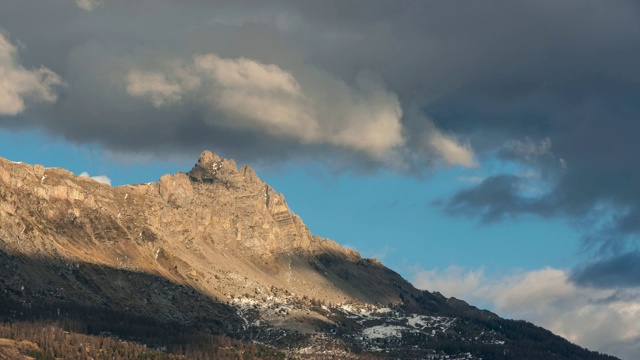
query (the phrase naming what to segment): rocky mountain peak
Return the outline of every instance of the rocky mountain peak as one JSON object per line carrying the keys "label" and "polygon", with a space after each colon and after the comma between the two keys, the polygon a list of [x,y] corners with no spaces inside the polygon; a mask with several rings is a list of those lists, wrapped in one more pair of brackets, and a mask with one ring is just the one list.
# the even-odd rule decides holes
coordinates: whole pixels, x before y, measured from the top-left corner
{"label": "rocky mountain peak", "polygon": [[209,150],[205,150],[200,154],[197,165],[198,164],[202,164],[201,165],[219,162],[223,160],[221,157],[214,153]]}
{"label": "rocky mountain peak", "polygon": [[224,182],[232,180],[239,180],[240,174],[238,171],[235,161],[231,159],[225,159],[208,150],[202,152],[197,162],[191,170],[187,174],[192,181],[208,183],[212,183],[218,181]]}

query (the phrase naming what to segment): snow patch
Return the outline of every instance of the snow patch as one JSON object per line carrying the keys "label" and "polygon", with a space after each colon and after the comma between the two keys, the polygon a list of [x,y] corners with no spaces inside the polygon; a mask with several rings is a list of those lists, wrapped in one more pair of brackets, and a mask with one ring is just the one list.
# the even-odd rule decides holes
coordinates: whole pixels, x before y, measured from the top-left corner
{"label": "snow patch", "polygon": [[401,337],[402,331],[408,330],[404,327],[393,325],[377,325],[379,326],[374,326],[363,330],[362,335],[370,339],[386,338],[391,337]]}

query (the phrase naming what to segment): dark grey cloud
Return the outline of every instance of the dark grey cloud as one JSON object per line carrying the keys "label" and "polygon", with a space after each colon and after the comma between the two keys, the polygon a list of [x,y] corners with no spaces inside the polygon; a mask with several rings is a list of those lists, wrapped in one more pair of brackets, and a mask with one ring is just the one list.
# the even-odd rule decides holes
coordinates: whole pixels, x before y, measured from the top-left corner
{"label": "dark grey cloud", "polygon": [[[42,4],[32,1],[3,5],[0,26],[8,30],[14,42],[28,44],[21,54],[21,63],[33,66],[45,64],[63,78],[69,86],[60,91],[58,102],[50,107],[31,107],[24,125],[42,126],[77,142],[98,142],[114,152],[143,152],[155,154],[182,152],[191,155],[206,146],[246,161],[270,157],[279,161],[296,157],[320,159],[338,166],[392,166],[398,169],[409,169],[416,166],[404,155],[409,142],[423,148],[422,164],[441,154],[448,163],[472,164],[472,151],[453,137],[440,133],[427,119],[417,141],[411,138],[402,123],[403,107],[397,94],[378,73],[362,66],[345,78],[323,64],[312,61],[314,47],[340,43],[343,38],[368,36],[364,23],[384,15],[384,11],[374,11],[363,18],[361,25],[345,30],[346,19],[338,19],[335,29],[329,19],[346,8],[309,9],[296,4],[276,3],[265,5],[261,3],[144,1],[135,2],[102,1],[81,9],[71,0]],[[199,68],[195,60],[204,55],[218,58],[215,68],[235,66],[237,71],[252,71],[253,81],[262,81],[269,75],[274,87],[249,97],[247,84],[232,83],[210,68]],[[131,73],[145,79],[156,79],[155,86],[132,91]],[[283,75],[291,76],[295,92],[283,97],[275,81],[287,81]],[[199,129],[197,136],[185,137],[181,129]],[[203,84],[186,86],[184,80],[201,79]],[[291,130],[296,122],[307,126]]]}
{"label": "dark grey cloud", "polygon": [[477,186],[459,191],[447,203],[445,209],[448,213],[455,215],[479,216],[483,222],[490,222],[502,220],[506,218],[519,216],[524,213],[540,214],[544,214],[546,205],[540,200],[528,198],[522,195],[523,181],[518,176],[512,175],[499,175],[485,179]]}
{"label": "dark grey cloud", "polygon": [[[562,150],[551,148],[556,156],[540,159],[533,159],[504,150],[499,152],[501,157],[539,172],[541,177],[532,180],[514,174],[501,174],[489,177],[478,185],[460,191],[445,203],[445,209],[452,214],[477,217],[486,222],[496,221],[524,216],[535,216],[543,218],[565,218],[582,232],[584,250],[602,260],[585,268],[577,269],[577,275],[573,279],[577,284],[602,287],[639,286],[637,266],[633,266],[633,260],[638,260],[636,252],[628,253],[629,249],[637,249],[640,231],[640,190],[637,185],[640,181],[640,171],[636,164],[635,154],[639,151],[628,133],[638,133],[637,121],[610,118],[597,123],[584,124],[584,133],[593,131],[593,135],[580,139],[573,138],[574,134],[554,133],[556,142]],[[549,186],[538,193],[526,191],[528,187],[540,182]],[[566,169],[560,162],[560,153]]]}
{"label": "dark grey cloud", "polygon": [[[213,140],[184,141],[174,127],[207,125],[200,130],[212,136],[226,132],[224,114],[211,114],[190,104],[183,109],[158,110],[126,95],[118,78],[135,66],[161,72],[164,61],[187,60],[194,54],[213,53],[225,58],[245,57],[266,64],[275,64],[300,80],[321,71],[321,78],[336,78],[352,88],[363,70],[378,76],[389,92],[397,95],[405,115],[417,106],[428,113],[443,108],[455,109],[468,100],[482,102],[501,109],[503,101],[521,101],[517,97],[545,86],[552,87],[560,83],[569,88],[580,70],[575,61],[602,52],[629,51],[635,33],[634,4],[620,3],[603,8],[578,2],[519,4],[504,1],[460,6],[435,2],[398,1],[346,2],[279,2],[141,1],[131,2],[112,0],[97,2],[92,11],[84,11],[72,0],[59,0],[43,3],[33,0],[1,5],[0,25],[15,39],[27,45],[21,56],[25,66],[45,65],[61,75],[69,85],[56,106],[33,111],[33,121],[78,142],[97,141],[116,150],[129,149],[154,153],[215,146]],[[444,147],[425,146],[425,134],[434,129],[432,122],[462,139],[475,135],[475,126],[466,121],[404,115],[401,120],[404,136],[401,154],[415,154],[403,158],[403,168],[417,170],[433,161]],[[242,153],[225,145],[218,146],[220,151],[247,157],[270,155],[282,160],[281,138],[265,135],[269,140]],[[317,145],[284,140],[292,154],[305,154]],[[614,72],[619,72],[622,64],[612,63],[612,56],[600,56],[595,65],[604,64]],[[363,158],[362,149],[343,148],[339,153],[351,160]],[[613,63],[627,61],[628,68],[635,71],[634,62],[626,56],[614,56]],[[495,147],[496,143],[484,144],[478,140],[478,150]],[[504,139],[514,134],[496,124]],[[247,129],[245,143],[253,139],[255,130]],[[487,131],[493,125],[471,121]],[[143,131],[148,144],[135,131]],[[95,114],[108,114],[97,120]]]}
{"label": "dark grey cloud", "polygon": [[640,252],[636,251],[632,251],[623,254],[601,260],[587,265],[576,270],[572,276],[572,280],[578,284],[597,288],[640,287]]}
{"label": "dark grey cloud", "polygon": [[[248,163],[318,160],[340,169],[373,169],[386,167],[419,175],[439,163],[470,165],[496,159],[536,173],[535,180],[521,173],[494,174],[473,188],[463,190],[447,201],[444,209],[451,213],[478,216],[485,222],[522,216],[565,217],[585,233],[585,244],[607,257],[637,246],[640,218],[640,167],[638,163],[640,124],[640,13],[637,1],[596,2],[547,0],[532,2],[492,1],[465,3],[434,1],[238,1],[102,0],[80,9],[75,0],[26,0],[0,3],[0,28],[19,50],[19,66],[32,70],[42,65],[59,75],[66,85],[56,90],[56,102],[31,104],[19,115],[0,118],[0,127],[38,127],[77,143],[99,143],[114,154],[192,157],[206,147]],[[246,83],[214,72],[221,68],[253,72],[249,80],[266,79],[270,85],[257,90]],[[198,67],[197,55],[216,54],[209,63],[215,69]],[[237,96],[249,90],[251,96]]]}

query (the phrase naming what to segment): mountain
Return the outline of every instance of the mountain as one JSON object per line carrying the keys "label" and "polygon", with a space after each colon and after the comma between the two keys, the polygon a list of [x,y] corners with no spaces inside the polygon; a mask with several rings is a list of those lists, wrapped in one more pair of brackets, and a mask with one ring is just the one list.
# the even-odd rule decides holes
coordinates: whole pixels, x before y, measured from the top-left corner
{"label": "mountain", "polygon": [[16,163],[0,158],[0,319],[0,359],[3,340],[14,354],[23,351],[52,357],[85,358],[107,355],[114,358],[165,358],[434,359],[615,359],[609,356],[588,351],[527,322],[502,319],[491,312],[478,309],[461,300],[418,289],[375,259],[366,259],[330,240],[312,235],[298,216],[291,212],[283,196],[259,179],[253,170],[205,150],[190,172],[162,176],[157,183],[112,187],[62,169]]}

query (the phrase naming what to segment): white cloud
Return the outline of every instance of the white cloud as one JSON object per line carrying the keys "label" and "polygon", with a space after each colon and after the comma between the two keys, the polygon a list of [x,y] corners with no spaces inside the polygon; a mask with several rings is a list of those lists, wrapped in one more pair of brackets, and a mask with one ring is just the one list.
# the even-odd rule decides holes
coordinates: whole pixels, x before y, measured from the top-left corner
{"label": "white cloud", "polygon": [[544,327],[582,346],[628,359],[633,359],[640,351],[640,329],[637,325],[640,321],[640,292],[634,291],[619,293],[613,290],[576,287],[569,279],[569,275],[566,271],[547,267],[539,270],[517,273],[496,278],[489,277],[482,268],[471,270],[453,266],[443,270],[419,270],[414,273],[413,282],[418,288],[441,292],[445,296],[460,298],[473,304],[490,304],[493,311],[503,316],[527,320]]}
{"label": "white cloud", "polygon": [[432,148],[443,157],[446,162],[451,165],[458,165],[466,167],[474,167],[478,165],[475,159],[474,153],[469,143],[461,143],[451,136],[443,134],[443,133],[435,128],[426,135],[426,145]]}
{"label": "white cloud", "polygon": [[17,115],[26,109],[26,100],[48,102],[54,102],[58,99],[52,87],[63,83],[59,75],[44,66],[34,70],[27,70],[18,62],[16,46],[10,43],[4,35],[0,32],[0,115]]}
{"label": "white cloud", "polygon": [[[303,73],[304,85],[292,74],[275,65],[262,63],[246,58],[226,59],[213,54],[194,56],[191,62],[170,66],[154,71],[131,70],[126,77],[127,94],[148,99],[154,106],[159,107],[188,102],[200,104],[214,112],[209,120],[223,126],[243,128],[258,128],[273,135],[292,137],[303,143],[332,144],[363,152],[379,160],[391,161],[397,148],[405,144],[401,119],[403,113],[397,96],[384,88],[382,82],[366,74],[360,74],[353,87],[316,69]],[[224,113],[225,120],[214,114]]]}
{"label": "white cloud", "polygon": [[75,0],[76,5],[80,8],[86,11],[92,11],[100,5],[104,1],[102,0]]}
{"label": "white cloud", "polygon": [[84,172],[79,175],[81,177],[87,177],[92,179],[100,183],[109,185],[110,187],[111,185],[111,179],[105,175],[91,176],[86,172]]}
{"label": "white cloud", "polygon": [[213,54],[195,56],[194,62],[195,70],[213,82],[207,90],[206,95],[208,104],[234,118],[237,126],[251,127],[257,126],[270,133],[295,137],[304,142],[316,142],[320,141],[319,124],[312,114],[311,104],[302,92],[299,84],[291,74],[274,65],[263,64],[246,58],[232,59],[223,59]]}
{"label": "white cloud", "polygon": [[231,59],[223,59],[214,54],[195,56],[194,63],[196,68],[208,74],[217,81],[219,85],[225,88],[240,89],[247,91],[254,91],[278,92],[298,96],[301,92],[300,86],[291,74],[272,64],[263,64],[253,60],[245,58]]}
{"label": "white cloud", "polygon": [[437,154],[448,165],[468,167],[475,167],[479,166],[475,158],[475,154],[469,142],[463,142],[451,134],[446,134],[437,128],[434,122],[420,110],[415,107],[411,107],[411,115],[423,123],[424,129],[420,139],[422,148],[428,152]]}
{"label": "white cloud", "polygon": [[127,81],[127,92],[132,95],[139,96],[148,97],[154,106],[159,107],[165,105],[179,102],[182,98],[182,94],[185,90],[184,84],[176,82],[170,82],[163,74],[157,73],[145,73],[137,71],[133,71],[128,74]]}
{"label": "white cloud", "polygon": [[[327,142],[348,147],[367,152],[377,158],[383,158],[389,156],[390,150],[395,149],[405,144],[401,120],[403,113],[400,103],[396,95],[386,90],[381,81],[366,73],[362,73],[357,77],[355,89],[346,87],[344,83],[334,79],[325,79],[324,94],[319,94],[315,96],[324,99],[324,103],[319,111],[320,118],[334,118],[338,120],[331,124],[333,130],[325,134]],[[334,98],[339,97],[341,102]],[[394,160],[392,155],[389,159]]]}
{"label": "white cloud", "polygon": [[[406,144],[407,139],[401,120],[404,113],[397,95],[387,90],[382,80],[374,75],[364,72],[357,75],[352,85],[320,70],[303,66],[298,68],[295,74],[273,64],[267,64],[246,58],[224,58],[211,53],[193,56],[189,61],[173,62],[147,70],[132,69],[125,76],[127,94],[145,99],[157,108],[186,104],[204,107],[208,122],[219,126],[248,129],[258,129],[272,135],[292,138],[306,144],[328,144],[365,153],[375,159],[401,169],[406,165],[399,151]],[[443,159],[446,164],[473,167],[477,166],[474,153],[469,143],[462,142],[451,135],[442,133],[429,119],[425,118],[427,131],[424,136],[425,150]]]}

